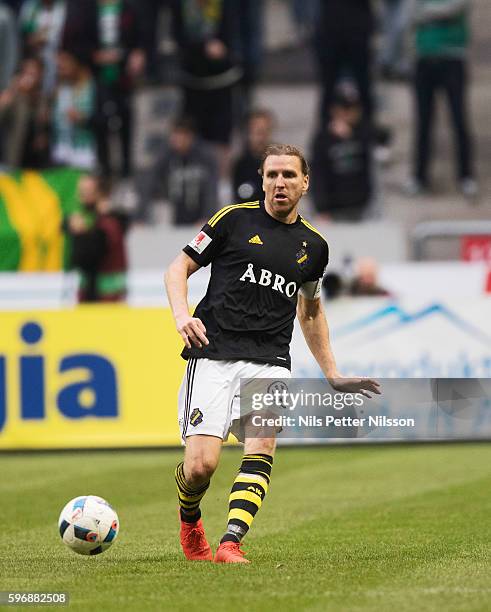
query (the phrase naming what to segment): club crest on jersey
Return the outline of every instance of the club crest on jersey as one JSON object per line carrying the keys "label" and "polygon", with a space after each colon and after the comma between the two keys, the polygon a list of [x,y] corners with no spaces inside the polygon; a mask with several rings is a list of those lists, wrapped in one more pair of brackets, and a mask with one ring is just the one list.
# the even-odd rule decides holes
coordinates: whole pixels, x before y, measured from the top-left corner
{"label": "club crest on jersey", "polygon": [[194,408],[190,416],[190,424],[195,427],[200,424],[203,420],[203,413],[198,408]]}
{"label": "club crest on jersey", "polygon": [[254,266],[253,263],[249,263],[246,270],[239,279],[241,281],[268,287],[270,286],[272,290],[285,294],[291,298],[297,293],[297,285],[294,281],[287,283],[285,278],[281,275],[275,274],[269,270],[261,268],[260,272],[254,270]]}
{"label": "club crest on jersey", "polygon": [[300,267],[304,267],[306,264],[308,260],[308,255],[306,250],[303,246],[296,254],[296,260]]}
{"label": "club crest on jersey", "polygon": [[201,254],[211,242],[212,238],[207,234],[203,230],[197,234],[197,236],[187,245],[199,254]]}

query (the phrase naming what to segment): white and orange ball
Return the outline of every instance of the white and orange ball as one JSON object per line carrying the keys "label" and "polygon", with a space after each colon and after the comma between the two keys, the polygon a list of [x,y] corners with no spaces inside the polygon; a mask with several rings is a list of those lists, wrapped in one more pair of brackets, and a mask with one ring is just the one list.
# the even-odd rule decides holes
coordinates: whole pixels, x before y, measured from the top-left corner
{"label": "white and orange ball", "polygon": [[66,504],[60,515],[58,523],[59,531],[63,541],[70,549],[79,554],[86,555],[97,555],[108,549],[115,541],[119,532],[119,520],[117,514],[107,501],[100,497],[92,495],[87,495],[74,498]]}

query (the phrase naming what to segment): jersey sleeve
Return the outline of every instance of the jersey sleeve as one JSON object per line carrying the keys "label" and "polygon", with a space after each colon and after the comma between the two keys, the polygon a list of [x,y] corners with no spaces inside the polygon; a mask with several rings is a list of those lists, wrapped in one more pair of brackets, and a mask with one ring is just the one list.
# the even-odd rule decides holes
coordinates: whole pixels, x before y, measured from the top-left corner
{"label": "jersey sleeve", "polygon": [[300,289],[300,293],[307,299],[313,300],[319,298],[321,294],[323,276],[329,260],[329,251],[327,243],[323,241],[321,253],[317,259],[309,278],[303,283]]}
{"label": "jersey sleeve", "polygon": [[200,266],[204,267],[210,264],[222,250],[228,235],[228,218],[223,214],[223,220],[220,214],[223,211],[218,211],[203,227],[199,233],[183,248],[183,251]]}

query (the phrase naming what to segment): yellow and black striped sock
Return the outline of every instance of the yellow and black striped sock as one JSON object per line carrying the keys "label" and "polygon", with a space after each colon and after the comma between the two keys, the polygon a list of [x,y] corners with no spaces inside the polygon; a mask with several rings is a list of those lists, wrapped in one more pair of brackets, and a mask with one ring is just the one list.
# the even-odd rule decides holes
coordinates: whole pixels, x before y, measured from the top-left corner
{"label": "yellow and black striped sock", "polygon": [[182,521],[190,523],[196,522],[201,518],[201,513],[199,505],[209,486],[210,482],[209,481],[197,489],[194,489],[187,483],[184,475],[183,462],[182,462],[176,467],[175,476],[178,492],[178,498],[180,509],[180,514]]}
{"label": "yellow and black striped sock", "polygon": [[266,454],[250,454],[244,456],[239,471],[232,488],[229,499],[229,509],[227,531],[219,543],[229,541],[240,542],[249,529],[256,514],[268,490],[273,462],[273,457]]}

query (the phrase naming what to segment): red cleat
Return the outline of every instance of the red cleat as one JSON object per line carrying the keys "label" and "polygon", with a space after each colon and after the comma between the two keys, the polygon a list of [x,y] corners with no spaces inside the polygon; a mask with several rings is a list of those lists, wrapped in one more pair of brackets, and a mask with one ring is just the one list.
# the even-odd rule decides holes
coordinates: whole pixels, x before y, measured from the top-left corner
{"label": "red cleat", "polygon": [[219,545],[214,558],[214,563],[249,563],[251,562],[244,557],[245,553],[240,548],[240,543],[235,542],[231,541],[227,541]]}
{"label": "red cleat", "polygon": [[201,519],[194,523],[188,523],[181,520],[180,540],[183,551],[187,559],[199,561],[213,561],[213,554],[211,548],[206,539],[205,533]]}

